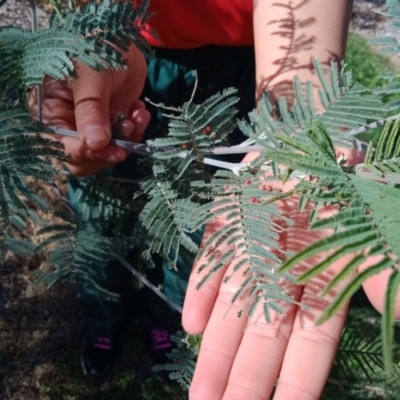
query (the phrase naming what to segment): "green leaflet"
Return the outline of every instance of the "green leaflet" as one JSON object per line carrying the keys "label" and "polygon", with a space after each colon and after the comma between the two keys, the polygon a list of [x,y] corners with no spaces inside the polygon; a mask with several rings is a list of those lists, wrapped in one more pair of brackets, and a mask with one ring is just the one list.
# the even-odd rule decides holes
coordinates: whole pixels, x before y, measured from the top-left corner
{"label": "green leaflet", "polygon": [[384,312],[382,318],[382,334],[383,350],[385,366],[386,372],[388,376],[391,376],[393,371],[393,350],[394,328],[393,324],[395,319],[396,296],[400,283],[400,272],[395,268],[389,278],[387,290],[385,298],[385,305]]}
{"label": "green leaflet", "polygon": [[350,143],[346,133],[350,129],[365,125],[368,121],[383,118],[386,109],[382,102],[381,94],[377,94],[361,85],[351,85],[351,73],[346,71],[343,66],[339,69],[337,63],[331,62],[330,80],[326,80],[321,62],[315,60],[314,65],[320,84],[319,96],[324,108],[318,116],[315,109],[315,102],[312,82],[306,82],[306,91],[301,91],[298,78],[294,79],[294,89],[295,98],[294,103],[290,110],[284,98],[279,100],[279,111],[283,117],[277,120],[274,116],[274,109],[268,94],[265,94],[258,104],[258,111],[250,112],[250,123],[240,121],[240,127],[244,133],[267,149],[277,148],[276,133],[280,132],[290,137],[304,134],[309,126],[317,121],[323,124],[333,144],[349,147]]}
{"label": "green leaflet", "polygon": [[365,202],[367,206],[371,211],[371,216],[376,227],[383,236],[390,247],[397,260],[400,255],[400,243],[397,239],[397,235],[400,219],[397,213],[393,213],[393,211],[400,207],[400,193],[399,189],[371,181],[352,175],[349,176],[352,183],[356,187],[361,199]]}
{"label": "green leaflet", "polygon": [[48,75],[56,79],[60,80],[74,75],[74,68],[71,60],[72,56],[98,70],[104,70],[108,65],[106,61],[95,53],[94,46],[88,43],[75,33],[64,30],[46,30],[34,32],[25,31],[19,28],[0,28],[0,49],[4,62],[0,66],[0,84],[1,90],[0,95],[6,93],[8,89],[14,86],[20,86],[31,87],[42,82],[43,76]]}
{"label": "green leaflet", "polygon": [[[365,270],[359,273],[342,291],[327,308],[321,316],[317,321],[317,324],[321,324],[328,319],[337,312],[345,305],[345,303],[349,301],[351,296],[359,289],[363,282],[374,275],[378,274],[383,271],[393,266],[393,261],[385,257],[383,260],[379,262]],[[387,336],[387,332],[383,332],[383,336]]]}
{"label": "green leaflet", "polygon": [[170,371],[169,378],[175,380],[185,389],[188,391],[194,372],[201,340],[201,336],[184,335],[182,332],[178,332],[170,337],[172,342],[176,343],[176,347],[166,356],[173,362],[161,365],[155,365],[153,368],[154,371],[159,371],[161,370]]}
{"label": "green leaflet", "polygon": [[[124,1],[116,2],[112,0],[104,0],[100,2],[91,0],[86,5],[73,10],[67,10],[65,17],[61,19],[56,14],[50,23],[52,27],[60,29],[66,29],[77,33],[84,38],[86,42],[93,43],[96,48],[96,52],[107,58],[107,62],[117,62],[112,67],[121,67],[122,55],[108,44],[113,44],[116,48],[126,51],[129,47],[131,43],[135,43],[142,51],[150,52],[149,46],[140,33],[144,29],[150,15],[147,10],[149,5],[149,0],[141,1],[138,7],[129,1]],[[150,33],[156,36],[155,32]]]}
{"label": "green leaflet", "polygon": [[[348,277],[363,261],[369,255],[381,254],[382,259],[373,266],[355,276],[330,304],[317,322],[322,323],[344,306],[351,296],[368,278],[385,270],[393,268],[400,255],[400,244],[397,237],[399,218],[392,210],[400,208],[400,191],[396,188],[361,178],[351,173],[351,169],[346,170],[337,164],[333,149],[333,145],[328,136],[329,132],[320,121],[314,120],[308,131],[299,132],[295,137],[287,138],[280,133],[273,136],[283,144],[276,150],[268,150],[264,153],[275,162],[288,166],[291,170],[318,177],[313,185],[300,182],[291,192],[303,194],[308,201],[312,200],[317,205],[311,213],[311,229],[335,228],[327,237],[317,240],[284,262],[280,268],[280,272],[288,272],[298,264],[326,251],[331,252],[323,261],[312,267],[298,278],[298,283],[305,283],[324,272],[333,262],[348,254],[356,254],[337,276],[332,279],[323,292],[324,296],[342,280]],[[367,156],[367,166],[375,166],[385,158],[396,156],[398,132],[398,121],[393,129],[388,124],[374,153],[370,147]],[[391,282],[392,287],[387,293],[383,330],[386,372],[391,372],[390,350],[393,339],[392,329],[395,288],[398,284],[394,276]],[[318,209],[327,199],[324,193],[329,193],[330,203],[341,207],[335,215],[327,218],[318,218]],[[333,89],[326,92],[325,103],[330,103],[335,93]],[[318,190],[311,191],[310,186],[315,186]],[[273,201],[278,201],[281,196],[277,196]],[[304,207],[304,199],[300,209]],[[368,99],[374,101],[373,96]]]}
{"label": "green leaflet", "polygon": [[[316,276],[317,276],[325,270],[336,261],[348,254],[351,254],[363,249],[368,245],[372,244],[376,245],[377,237],[375,233],[370,233],[370,235],[362,238],[358,241],[352,236],[352,241],[347,244],[346,243],[332,254],[326,257],[325,260],[316,265],[300,276],[297,281],[299,283],[304,283]],[[335,246],[335,242],[332,242],[332,246]],[[369,227],[366,228],[369,229]]]}
{"label": "green leaflet", "polygon": [[374,151],[370,142],[365,159],[365,167],[383,177],[386,174],[400,174],[400,118],[398,117],[394,123],[392,121],[388,121],[383,130],[380,136],[377,147]]}
{"label": "green leaflet", "polygon": [[[384,364],[382,342],[379,332],[379,325],[376,323],[378,318],[375,312],[371,310],[350,309],[342,335],[331,374],[332,382],[329,386],[335,386],[338,380],[340,386],[345,382],[352,382],[359,388],[369,383],[376,385],[376,380],[380,372],[384,370]],[[393,351],[393,358],[397,364],[399,357],[399,347],[397,344]],[[346,395],[342,386],[341,393],[332,398],[341,398]]]}
{"label": "green leaflet", "polygon": [[[376,37],[369,40],[369,44],[381,45],[381,52],[384,54],[391,54],[399,52],[399,43],[397,38],[393,36],[386,37]],[[386,12],[383,14],[393,19],[391,25],[397,30],[399,26],[400,12],[400,3],[396,0],[386,0],[385,2]]]}
{"label": "green leaflet", "polygon": [[[118,182],[114,180],[106,172],[102,171],[84,179],[80,178],[72,200],[73,204],[78,204],[79,212],[83,219],[92,221],[93,224],[97,224],[101,227],[111,223],[117,229],[123,228],[128,223],[133,221],[128,219],[131,213],[138,213],[144,206],[143,202],[139,199],[132,199],[132,193],[137,187],[131,184]],[[70,178],[71,182],[74,179]]]}

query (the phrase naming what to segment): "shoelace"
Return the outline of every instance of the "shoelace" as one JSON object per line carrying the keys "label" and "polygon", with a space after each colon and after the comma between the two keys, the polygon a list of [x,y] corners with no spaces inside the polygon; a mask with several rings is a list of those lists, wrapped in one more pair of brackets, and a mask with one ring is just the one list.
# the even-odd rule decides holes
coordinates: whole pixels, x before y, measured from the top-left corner
{"label": "shoelace", "polygon": [[113,345],[112,347],[111,339],[107,337],[100,337],[99,336],[93,345],[93,347],[105,350],[112,350]]}
{"label": "shoelace", "polygon": [[168,331],[165,329],[156,328],[151,330],[151,333],[153,341],[153,348],[157,350],[159,349],[163,349],[172,347],[172,344],[169,339],[170,335]]}

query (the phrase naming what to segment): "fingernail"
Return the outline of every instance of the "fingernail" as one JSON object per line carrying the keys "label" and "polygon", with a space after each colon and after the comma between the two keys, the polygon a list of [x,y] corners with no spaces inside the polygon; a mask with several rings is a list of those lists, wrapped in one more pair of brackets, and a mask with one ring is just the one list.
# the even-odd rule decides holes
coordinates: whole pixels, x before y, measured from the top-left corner
{"label": "fingernail", "polygon": [[135,110],[132,115],[133,120],[134,119],[137,119],[141,117],[143,113],[143,110]]}
{"label": "fingernail", "polygon": [[125,136],[130,137],[134,129],[134,125],[131,121],[127,120],[123,120],[120,125],[121,129],[123,132]]}
{"label": "fingernail", "polygon": [[121,151],[122,152],[118,152],[108,157],[107,161],[110,162],[118,162],[123,161],[126,157],[125,153]]}
{"label": "fingernail", "polygon": [[83,130],[83,139],[84,143],[99,143],[103,142],[107,139],[107,135],[105,130],[104,129],[101,125],[90,125]]}

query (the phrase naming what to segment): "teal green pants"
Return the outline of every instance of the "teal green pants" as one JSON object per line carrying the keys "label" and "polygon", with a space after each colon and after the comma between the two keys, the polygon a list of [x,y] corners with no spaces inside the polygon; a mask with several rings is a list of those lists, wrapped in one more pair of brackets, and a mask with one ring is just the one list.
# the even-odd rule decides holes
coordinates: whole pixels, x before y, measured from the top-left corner
{"label": "teal green pants", "polygon": [[[163,103],[167,106],[178,107],[190,99],[194,86],[194,78],[192,72],[197,70],[198,80],[198,89],[194,97],[194,103],[200,103],[217,92],[229,87],[238,88],[239,99],[237,119],[243,119],[255,106],[255,63],[253,47],[237,47],[208,46],[200,48],[186,50],[155,49],[155,57],[148,60],[148,74],[142,98],[148,97],[155,104]],[[154,274],[155,280],[162,281],[165,294],[178,304],[182,304],[195,255],[183,251],[178,257],[178,271],[169,270],[164,264],[160,270]],[[90,312],[112,314],[120,313],[123,308],[124,298],[129,299],[130,279],[129,273],[124,267],[114,265],[108,269],[106,282],[99,282],[104,286],[121,294],[122,300],[121,304],[108,304],[99,300],[89,299],[90,295],[86,293],[82,295],[83,300],[87,299],[90,304]],[[162,114],[162,110],[148,103],[146,105],[152,116],[151,121],[145,133],[144,141],[165,135],[168,131],[168,121]],[[131,154],[125,161],[118,164],[112,169],[112,175],[116,177],[131,179],[137,178],[137,156]],[[242,142],[246,138],[238,129],[230,135],[230,141],[232,145]],[[73,179],[70,183],[70,195],[74,199],[74,191],[79,185],[79,179]],[[243,156],[229,156],[231,161],[239,161]],[[200,242],[202,232],[198,232],[195,236],[195,241]]]}

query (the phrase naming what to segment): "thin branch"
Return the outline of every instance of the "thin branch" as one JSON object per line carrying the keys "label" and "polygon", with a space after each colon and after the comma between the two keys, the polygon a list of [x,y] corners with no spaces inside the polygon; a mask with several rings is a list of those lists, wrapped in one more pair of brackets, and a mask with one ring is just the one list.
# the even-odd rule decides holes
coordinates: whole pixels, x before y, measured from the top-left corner
{"label": "thin branch", "polygon": [[195,78],[195,82],[193,90],[190,98],[189,103],[190,105],[193,101],[194,97],[197,90],[198,84],[198,75],[196,71],[193,71],[193,75]]}
{"label": "thin branch", "polygon": [[149,288],[157,295],[169,305],[180,313],[182,313],[182,307],[176,303],[164,294],[160,289],[155,286],[149,281],[141,274],[130,264],[126,261],[126,260],[122,259],[120,261],[138,280]]}
{"label": "thin branch", "polygon": [[[117,139],[111,139],[109,143],[128,150],[133,153],[143,155],[150,155],[154,153],[159,150],[157,148],[140,143],[135,143]],[[52,126],[48,126],[44,128],[45,133],[51,133],[69,137],[78,138],[79,136],[77,132],[72,130],[65,129]],[[163,148],[163,150],[171,150],[171,148]]]}
{"label": "thin branch", "polygon": [[[135,143],[118,139],[111,139],[109,143],[128,150],[133,153],[143,155],[150,155],[159,152],[172,150],[172,147],[166,147],[168,146],[160,147],[151,146],[141,143]],[[209,151],[204,151],[200,150],[199,153],[203,155],[214,154],[214,155],[237,154],[247,154],[248,152],[261,151],[264,149],[262,146],[250,144],[246,146],[241,145],[226,147],[219,147]],[[44,128],[46,133],[56,134],[75,138],[79,137],[78,133],[75,131],[53,126],[47,126]],[[186,151],[182,151],[179,156],[183,158],[186,157]],[[245,141],[250,143],[255,141]]]}
{"label": "thin branch", "polygon": [[[37,21],[36,4],[36,0],[30,0],[31,16],[31,28],[32,32],[36,32],[37,30]],[[38,105],[38,118],[41,123],[43,119],[43,99],[42,86],[38,84],[37,89],[38,93],[37,97]]]}
{"label": "thin branch", "polygon": [[[251,152],[263,151],[264,147],[254,144],[254,140],[249,139],[239,145],[230,147],[220,147],[213,150],[201,152],[201,154],[216,154],[220,155],[227,154],[245,154]],[[134,153],[142,155],[150,155],[159,152],[171,150],[171,147],[155,147],[140,143],[135,143],[117,139],[111,139],[110,143],[128,150]],[[376,180],[387,183],[400,183],[400,177],[395,175],[388,175],[380,176],[369,171],[362,170],[363,164],[354,165],[354,173],[358,176],[372,180]],[[250,163],[232,163],[218,160],[211,158],[205,157],[200,161],[205,164],[229,170],[237,174],[238,171],[246,169]],[[380,120],[350,131],[345,136],[353,136],[359,133],[384,125],[387,121],[396,119],[397,115],[388,118]],[[71,137],[79,137],[76,131],[52,127],[45,127],[45,131],[49,133],[53,133]],[[366,152],[366,143],[353,138],[353,148]],[[291,175],[299,179],[304,179],[305,175],[295,172]],[[184,159],[188,153],[185,150],[176,155]],[[265,165],[261,169],[268,171],[272,170],[271,166]]]}

